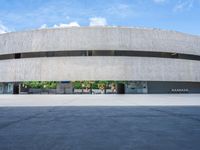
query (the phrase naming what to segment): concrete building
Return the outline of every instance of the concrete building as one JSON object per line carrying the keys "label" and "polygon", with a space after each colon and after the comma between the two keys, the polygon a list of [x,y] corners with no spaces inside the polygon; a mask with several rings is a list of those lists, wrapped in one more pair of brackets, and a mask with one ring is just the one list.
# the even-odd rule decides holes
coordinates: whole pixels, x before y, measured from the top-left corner
{"label": "concrete building", "polygon": [[124,27],[72,27],[70,28],[46,29],[13,33],[9,33],[0,35],[0,92],[11,83],[26,81],[66,81],[87,80],[91,81],[102,80],[125,81],[129,81],[126,85],[125,93],[200,93],[200,37],[172,31],[166,31],[155,29],[126,28]]}

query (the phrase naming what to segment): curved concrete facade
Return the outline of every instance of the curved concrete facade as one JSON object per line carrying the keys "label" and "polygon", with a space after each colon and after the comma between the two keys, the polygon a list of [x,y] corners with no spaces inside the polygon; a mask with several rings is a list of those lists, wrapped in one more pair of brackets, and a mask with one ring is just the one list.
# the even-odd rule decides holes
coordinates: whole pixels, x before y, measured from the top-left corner
{"label": "curved concrete facade", "polygon": [[[63,81],[67,80],[71,81],[78,80],[116,80],[139,81],[175,81],[196,82],[200,82],[200,61],[195,60],[163,58],[143,57],[130,57],[98,56],[66,57],[61,57],[29,58],[18,59],[0,60],[0,82],[6,82],[29,81],[33,80],[42,81]],[[83,27],[75,28],[48,29],[14,33],[9,33],[0,35],[0,55],[9,54],[33,52],[60,51],[97,50],[143,51],[156,52],[165,52],[196,55],[200,56],[200,37],[185,34],[177,32],[147,29],[108,27]]]}

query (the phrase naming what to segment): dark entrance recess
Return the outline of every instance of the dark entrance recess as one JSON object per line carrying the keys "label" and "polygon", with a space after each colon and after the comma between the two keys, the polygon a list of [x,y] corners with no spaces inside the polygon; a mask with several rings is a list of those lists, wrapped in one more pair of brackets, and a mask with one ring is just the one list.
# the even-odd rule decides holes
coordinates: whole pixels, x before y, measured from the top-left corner
{"label": "dark entrance recess", "polygon": [[21,54],[20,53],[16,53],[14,56],[15,59],[20,59],[21,58]]}
{"label": "dark entrance recess", "polygon": [[19,85],[17,84],[15,84],[13,88],[13,94],[19,94]]}
{"label": "dark entrance recess", "polygon": [[125,84],[121,83],[118,83],[117,86],[117,94],[125,94]]}

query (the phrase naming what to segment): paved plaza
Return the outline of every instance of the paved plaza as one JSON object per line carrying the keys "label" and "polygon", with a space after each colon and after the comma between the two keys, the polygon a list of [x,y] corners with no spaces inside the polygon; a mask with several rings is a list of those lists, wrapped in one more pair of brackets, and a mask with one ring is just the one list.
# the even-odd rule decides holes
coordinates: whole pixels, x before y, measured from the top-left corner
{"label": "paved plaza", "polygon": [[88,150],[161,150],[175,150],[179,149],[184,150],[198,150],[200,146],[200,102],[200,95],[113,95],[75,95],[69,96],[61,95],[57,96],[53,95],[22,95],[18,96],[10,95],[2,95],[0,99],[0,150]]}
{"label": "paved plaza", "polygon": [[0,95],[0,107],[19,107],[19,106],[23,107],[28,106],[28,107],[37,106],[41,107],[42,106],[200,106],[200,94],[171,94],[173,95],[165,94],[140,94],[136,95]]}

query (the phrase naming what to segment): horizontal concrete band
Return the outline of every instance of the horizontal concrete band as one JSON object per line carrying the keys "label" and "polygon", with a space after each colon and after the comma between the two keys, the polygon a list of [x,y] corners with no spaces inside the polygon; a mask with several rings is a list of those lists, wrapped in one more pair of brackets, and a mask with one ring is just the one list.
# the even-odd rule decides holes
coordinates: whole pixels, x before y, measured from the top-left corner
{"label": "horizontal concrete band", "polygon": [[24,53],[8,54],[0,55],[0,60],[13,59],[33,58],[46,57],[67,57],[90,56],[115,56],[138,57],[151,57],[164,58],[183,59],[192,60],[196,60],[200,61],[200,56],[194,55],[183,54],[175,53],[157,52],[138,51],[127,51],[121,50],[123,51],[105,50],[99,50],[91,51],[93,50],[88,51],[84,50],[86,51],[81,50],[83,51],[57,51],[39,52],[32,52]]}
{"label": "horizontal concrete band", "polygon": [[108,50],[141,51],[160,52],[179,53],[183,54],[200,55],[200,37],[171,31],[164,31],[156,29],[144,29],[132,28],[110,27],[81,27],[79,28],[72,28],[50,29],[38,30],[32,31],[12,33],[4,34],[0,35],[0,54],[12,54],[16,53],[37,52],[54,51],[67,50],[71,51],[82,50]]}
{"label": "horizontal concrete band", "polygon": [[130,57],[103,57],[97,56],[99,57],[62,57],[40,58],[21,59],[5,60],[0,61],[0,82],[25,81],[30,81],[34,80],[41,81],[64,81],[68,80],[72,81],[77,80],[116,80],[139,81],[177,81],[200,82],[200,61],[187,60],[162,58]]}

